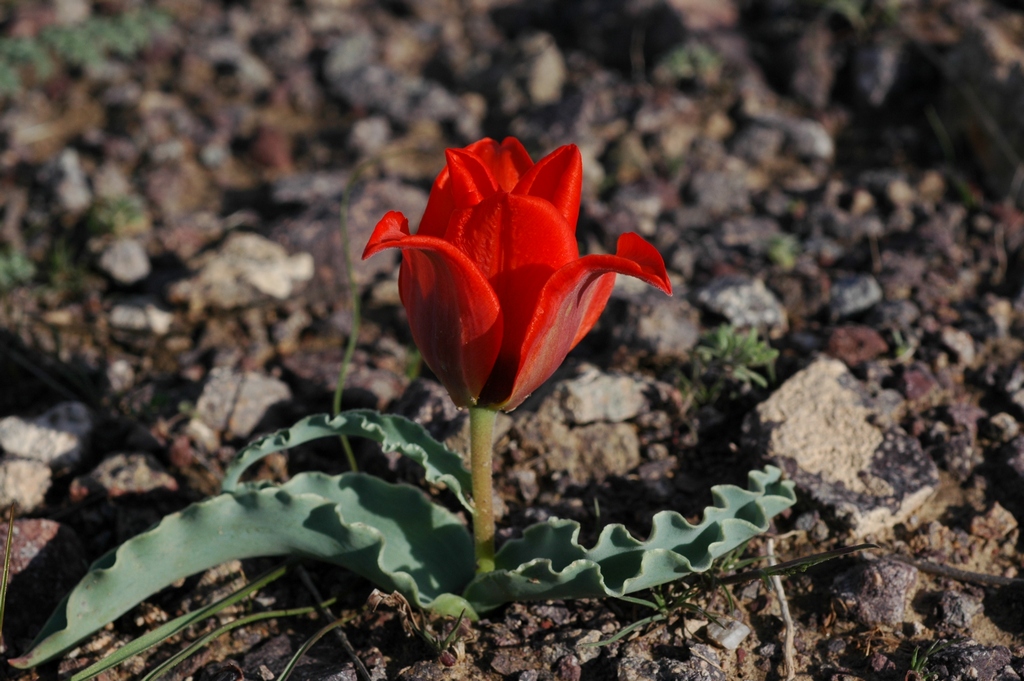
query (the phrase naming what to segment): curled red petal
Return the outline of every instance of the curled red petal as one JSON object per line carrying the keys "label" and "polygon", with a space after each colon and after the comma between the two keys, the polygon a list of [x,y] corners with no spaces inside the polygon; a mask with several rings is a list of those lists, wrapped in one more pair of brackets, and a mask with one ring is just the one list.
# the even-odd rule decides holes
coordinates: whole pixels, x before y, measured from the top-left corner
{"label": "curled red petal", "polygon": [[387,248],[399,248],[404,252],[399,278],[399,289],[415,342],[425,361],[445,386],[457,406],[473,405],[489,376],[501,346],[503,319],[497,295],[473,262],[450,243],[435,237],[408,234],[408,221],[399,213],[391,211],[378,224],[364,252],[364,258]]}
{"label": "curled red petal", "polygon": [[528,153],[518,139],[511,137],[507,137],[500,144],[489,138],[480,141],[467,146],[465,150],[476,155],[487,165],[502,191],[511,191],[523,175],[532,168],[534,164]]}
{"label": "curled red petal", "polygon": [[499,191],[499,187],[487,164],[477,155],[461,149],[448,149],[446,152],[450,191],[455,209],[463,209],[472,207]]}
{"label": "curled red petal", "polygon": [[504,343],[492,374],[480,396],[480,404],[510,410],[518,406],[556,370],[570,351],[593,325],[606,305],[616,274],[624,274],[636,277],[671,295],[671,286],[663,260],[657,250],[636,234],[629,233],[620,237],[616,255],[590,255],[571,262],[554,273],[541,290],[535,305],[535,313],[525,333],[518,358],[508,357]]}
{"label": "curled red petal", "polygon": [[455,207],[451,192],[449,171],[446,166],[439,174],[433,183],[425,210],[416,233],[422,236],[428,236],[443,237],[448,226],[450,218]]}
{"label": "curled red petal", "polygon": [[544,199],[552,203],[565,219],[571,233],[575,234],[580,204],[583,172],[582,159],[578,148],[574,144],[561,147],[542,159],[523,175],[512,191],[515,194],[525,194]]}

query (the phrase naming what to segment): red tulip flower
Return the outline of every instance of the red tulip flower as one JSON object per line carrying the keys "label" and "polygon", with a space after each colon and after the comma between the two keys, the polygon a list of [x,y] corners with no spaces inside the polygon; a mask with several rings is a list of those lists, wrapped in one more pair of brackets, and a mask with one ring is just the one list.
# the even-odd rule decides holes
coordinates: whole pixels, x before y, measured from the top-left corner
{"label": "red tulip flower", "polygon": [[597,321],[611,294],[616,274],[632,275],[671,295],[671,286],[659,251],[633,232],[619,238],[616,255],[579,255],[575,232],[581,194],[582,160],[576,145],[563,146],[534,164],[520,142],[510,137],[500,144],[486,138],[463,149],[447,149],[447,166],[435,179],[417,234],[410,235],[408,221],[400,212],[389,212],[380,220],[365,249],[363,259],[389,248],[402,249],[399,289],[415,342],[428,366],[438,376],[457,405],[512,410],[546,380]]}

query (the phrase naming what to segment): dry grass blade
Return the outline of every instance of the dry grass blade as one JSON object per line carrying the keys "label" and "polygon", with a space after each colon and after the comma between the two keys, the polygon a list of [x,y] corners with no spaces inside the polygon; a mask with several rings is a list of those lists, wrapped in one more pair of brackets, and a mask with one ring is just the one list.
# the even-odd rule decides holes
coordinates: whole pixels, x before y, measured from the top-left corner
{"label": "dry grass blade", "polygon": [[0,577],[0,654],[6,650],[6,645],[3,638],[3,626],[6,604],[7,590],[9,581],[11,556],[13,549],[13,532],[16,510],[16,504],[12,503],[9,512],[8,524],[4,554],[2,577]]}

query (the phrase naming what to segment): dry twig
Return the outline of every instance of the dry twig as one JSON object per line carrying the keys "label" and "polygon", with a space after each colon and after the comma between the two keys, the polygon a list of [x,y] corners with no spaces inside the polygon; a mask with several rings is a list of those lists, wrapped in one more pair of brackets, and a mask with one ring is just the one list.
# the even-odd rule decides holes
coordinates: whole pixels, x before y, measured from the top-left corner
{"label": "dry twig", "polygon": [[[782,581],[780,575],[774,573],[770,578],[772,586],[776,592],[780,607],[782,618],[785,626],[784,645],[784,654],[785,676],[786,681],[791,681],[796,678],[795,649],[794,643],[795,633],[795,626],[789,608]],[[774,566],[778,563],[774,553],[775,543],[774,538],[770,537],[767,540],[766,552],[769,565]]]}

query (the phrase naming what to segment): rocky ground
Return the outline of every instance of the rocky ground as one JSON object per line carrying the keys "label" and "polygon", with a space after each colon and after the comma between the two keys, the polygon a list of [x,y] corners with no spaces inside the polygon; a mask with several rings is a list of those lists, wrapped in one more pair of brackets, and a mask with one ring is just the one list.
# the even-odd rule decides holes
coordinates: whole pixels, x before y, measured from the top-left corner
{"label": "rocky ground", "polygon": [[[785,580],[799,678],[908,679],[913,651],[944,641],[924,667],[936,679],[1012,680],[1024,677],[1024,542],[1024,216],[1017,207],[1024,194],[1024,13],[997,0],[394,0],[161,1],[166,20],[130,50],[101,50],[89,59],[58,55],[50,72],[21,64],[0,109],[0,376],[0,507],[19,509],[4,633],[8,656],[24,650],[51,608],[94,558],[169,513],[218,490],[225,463],[254,435],[328,409],[353,318],[337,216],[350,181],[349,232],[356,254],[387,209],[419,216],[446,147],[514,134],[537,158],[563,143],[579,144],[586,168],[579,238],[584,252],[608,251],[624,231],[638,231],[660,248],[675,282],[672,299],[622,280],[600,324],[547,387],[500,424],[498,485],[503,537],[550,515],[578,519],[590,539],[607,522],[623,522],[642,537],[654,512],[670,507],[696,519],[716,483],[744,483],[746,470],[775,462],[797,483],[798,505],[775,521],[775,553],[784,560],[870,540],[881,548],[825,564]],[[443,665],[428,645],[406,635],[394,610],[364,607],[372,585],[343,571],[310,565],[313,581],[354,618],[343,630],[373,679],[786,679],[780,601],[758,581],[734,587],[736,613],[717,595],[697,599],[729,629],[684,611],[610,646],[587,647],[650,613],[625,602],[511,604],[473,625]],[[397,299],[397,255],[352,264],[364,311],[344,405],[408,414],[457,447],[465,447],[465,419],[421,366]],[[60,678],[167,619],[268,568],[272,560],[226,565],[144,603],[62,661],[10,678]],[[306,618],[238,629],[174,672],[180,679],[272,679],[319,623]],[[55,27],[76,28],[135,10],[133,0],[4,4],[0,62]],[[744,357],[699,354],[700,338],[724,322],[758,331],[778,353],[773,373]],[[304,469],[345,470],[341,448],[327,441],[269,459],[260,475],[281,479]],[[331,638],[312,649],[292,679],[357,679],[351,658]],[[363,470],[416,483],[420,472],[362,443],[355,452]],[[251,608],[296,607],[312,598],[298,578],[270,586]],[[105,677],[133,678],[183,645],[176,639]],[[744,366],[766,378],[766,388],[744,378]]]}

